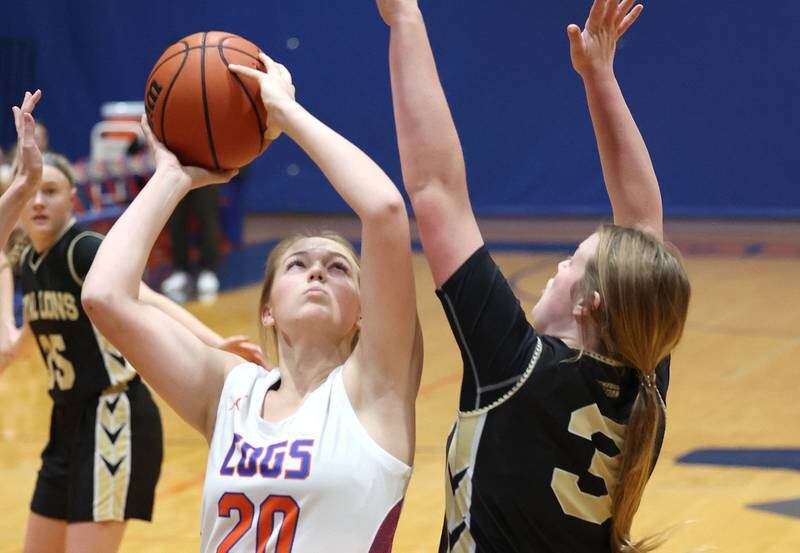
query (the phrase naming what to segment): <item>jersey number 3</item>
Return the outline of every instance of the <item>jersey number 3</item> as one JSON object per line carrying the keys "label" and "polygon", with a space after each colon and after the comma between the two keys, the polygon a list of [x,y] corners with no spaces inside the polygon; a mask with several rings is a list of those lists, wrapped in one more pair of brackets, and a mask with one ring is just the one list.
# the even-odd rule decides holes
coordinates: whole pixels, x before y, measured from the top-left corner
{"label": "jersey number 3", "polygon": [[[583,492],[578,486],[579,476],[558,468],[554,469],[551,485],[564,513],[591,523],[601,524],[611,516],[612,501],[610,495],[616,485],[616,471],[620,455],[610,456],[595,448],[587,473],[603,479],[608,494],[597,496]],[[568,429],[570,433],[590,441],[594,433],[600,433],[612,440],[618,449],[622,449],[625,426],[603,416],[596,404],[591,404],[572,412]]]}
{"label": "jersey number 3", "polygon": [[39,335],[38,340],[41,348],[44,355],[49,374],[49,389],[53,389],[56,386],[63,391],[71,389],[75,381],[75,371],[74,367],[70,361],[60,354],[66,350],[66,346],[62,335],[58,334],[52,334],[48,335]]}
{"label": "jersey number 3", "polygon": [[[296,531],[300,508],[292,497],[281,495],[269,495],[259,507],[256,531],[256,553],[265,553],[268,541],[275,531],[276,515],[280,513],[282,518],[275,543],[274,553],[291,553]],[[238,511],[239,521],[236,525],[227,535],[216,549],[216,553],[228,553],[251,528],[256,513],[254,505],[244,493],[225,492],[218,502],[218,515],[227,518],[231,517],[231,511]]]}

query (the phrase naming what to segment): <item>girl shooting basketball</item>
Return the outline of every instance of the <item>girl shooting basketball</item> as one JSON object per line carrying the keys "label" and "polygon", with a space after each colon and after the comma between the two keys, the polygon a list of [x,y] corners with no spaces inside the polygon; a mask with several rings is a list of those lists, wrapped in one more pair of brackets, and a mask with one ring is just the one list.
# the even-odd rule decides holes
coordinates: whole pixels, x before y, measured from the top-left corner
{"label": "girl shooting basketball", "polygon": [[414,405],[421,370],[421,341],[417,324],[408,221],[402,197],[387,176],[362,152],[297,105],[287,69],[262,56],[268,73],[233,65],[231,69],[244,79],[257,80],[268,115],[268,139],[276,138],[281,129],[304,149],[362,221],[362,263],[345,241],[329,234],[289,238],[274,249],[268,260],[259,309],[260,325],[277,340],[277,367],[269,372],[209,347],[141,302],[134,291],[155,238],[182,196],[191,189],[231,178],[233,173],[214,173],[183,165],[148,132],[156,153],[156,174],[110,232],[87,279],[83,300],[94,322],[127,355],[157,392],[210,442],[202,511],[201,551],[259,550],[278,551],[389,551],[412,463],[414,447]]}
{"label": "girl shooting basketball", "polygon": [[470,205],[461,147],[436,70],[417,0],[377,0],[382,17],[390,27],[390,65],[395,116],[405,186],[412,201],[425,254],[465,363],[459,411],[447,445],[447,508],[440,552],[644,552],[657,542],[632,538],[631,525],[662,442],[670,356],[683,331],[689,299],[689,281],[678,259],[662,244],[662,212],[659,188],[648,153],[613,74],[613,60],[617,39],[633,24],[643,8],[629,0],[595,0],[583,31],[574,24],[568,30],[573,66],[584,82],[616,225],[604,225],[584,241],[571,257],[561,262],[531,314],[532,324],[528,323],[516,297],[486,249]]}

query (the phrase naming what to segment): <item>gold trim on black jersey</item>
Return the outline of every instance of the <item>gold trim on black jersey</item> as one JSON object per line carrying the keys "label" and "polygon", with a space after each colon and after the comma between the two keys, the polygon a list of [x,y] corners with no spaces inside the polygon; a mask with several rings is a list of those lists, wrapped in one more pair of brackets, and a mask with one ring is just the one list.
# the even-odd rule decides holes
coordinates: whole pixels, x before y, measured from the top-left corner
{"label": "gold trim on black jersey", "polygon": [[132,454],[131,419],[131,408],[130,401],[125,391],[101,395],[98,401],[96,418],[93,485],[93,521],[124,521],[126,504],[131,475]]}
{"label": "gold trim on black jersey", "polygon": [[532,373],[542,353],[543,347],[541,338],[537,336],[537,343],[528,365],[524,373],[520,376],[513,387],[502,396],[487,406],[473,410],[465,411],[459,411],[459,415],[464,416],[471,416],[483,414],[509,400],[525,383]]}
{"label": "gold trim on black jersey", "polygon": [[591,351],[583,350],[582,355],[592,358],[605,364],[610,366],[617,367],[624,367],[624,364],[618,361]]}
{"label": "gold trim on black jersey", "polygon": [[[76,223],[76,219],[72,216],[67,222],[57,237],[50,246],[40,253],[36,261],[33,260],[33,256],[32,254],[28,260],[29,267],[35,274],[38,270],[38,269],[51,250],[60,240]],[[23,257],[27,256],[29,251],[36,252],[32,245],[26,248],[23,253]]]}
{"label": "gold trim on black jersey", "polygon": [[74,280],[79,286],[83,286],[84,279],[80,278],[75,270],[73,254],[74,254],[74,249],[78,241],[84,237],[89,236],[94,236],[98,238],[102,241],[104,237],[102,234],[92,231],[83,231],[72,239],[67,250],[67,263],[69,271]]}
{"label": "gold trim on black jersey", "polygon": [[472,480],[475,463],[488,412],[509,400],[525,383],[532,373],[540,358],[543,348],[541,337],[537,337],[537,343],[526,370],[517,380],[513,387],[502,396],[485,407],[469,411],[459,411],[452,429],[452,437],[447,454],[446,471],[447,482],[446,487],[446,519],[448,539],[448,550],[452,553],[472,553],[476,546],[470,527],[470,515],[472,504]]}
{"label": "gold trim on black jersey", "polygon": [[115,346],[103,336],[94,324],[91,325],[93,331],[98,349],[101,355],[108,379],[112,386],[117,384],[126,383],[133,379],[137,374],[135,369]]}

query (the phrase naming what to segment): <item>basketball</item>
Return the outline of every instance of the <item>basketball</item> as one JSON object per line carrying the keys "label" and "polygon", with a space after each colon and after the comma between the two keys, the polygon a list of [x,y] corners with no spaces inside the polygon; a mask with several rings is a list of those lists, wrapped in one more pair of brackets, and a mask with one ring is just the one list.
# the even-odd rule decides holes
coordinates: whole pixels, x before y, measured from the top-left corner
{"label": "basketball", "polygon": [[265,71],[265,67],[259,58],[260,49],[248,40],[231,33],[213,31],[191,34],[168,47],[155,64],[147,80],[145,95],[145,109],[148,122],[155,136],[187,166],[198,166],[217,171],[239,168],[254,160],[268,144],[264,136],[266,113],[259,96],[258,83],[246,81],[228,70],[228,64],[237,64]]}

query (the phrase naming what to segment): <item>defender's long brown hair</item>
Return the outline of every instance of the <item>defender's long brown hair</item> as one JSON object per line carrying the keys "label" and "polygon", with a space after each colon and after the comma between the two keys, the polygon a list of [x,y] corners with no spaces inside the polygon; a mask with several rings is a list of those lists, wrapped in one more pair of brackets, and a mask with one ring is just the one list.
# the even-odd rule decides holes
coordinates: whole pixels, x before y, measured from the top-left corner
{"label": "defender's long brown hair", "polygon": [[671,352],[680,340],[686,321],[690,296],[690,286],[688,277],[677,255],[654,237],[639,230],[606,224],[598,230],[600,239],[596,256],[587,263],[585,276],[576,286],[577,295],[589,306],[595,290],[601,297],[600,307],[590,313],[598,329],[601,353],[638,370],[641,384],[627,424],[617,485],[612,493],[611,549],[613,553],[647,553],[664,542],[660,535],[634,541],[630,534],[633,520],[652,470],[658,430],[665,415],[663,402],[655,385],[655,367]]}

